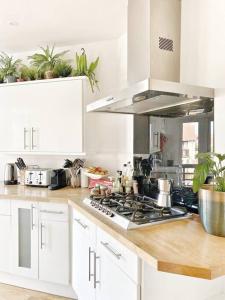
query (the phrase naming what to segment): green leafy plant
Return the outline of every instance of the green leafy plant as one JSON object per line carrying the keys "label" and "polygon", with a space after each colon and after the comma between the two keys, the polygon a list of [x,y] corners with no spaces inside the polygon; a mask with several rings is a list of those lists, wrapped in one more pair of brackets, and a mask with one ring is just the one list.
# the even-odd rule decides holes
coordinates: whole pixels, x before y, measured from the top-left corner
{"label": "green leafy plant", "polygon": [[4,77],[1,71],[0,72],[0,84],[4,82]]}
{"label": "green leafy plant", "polygon": [[53,70],[54,72],[55,77],[66,77],[70,76],[72,72],[72,68],[68,62],[64,60],[60,60],[60,61],[56,63]]}
{"label": "green leafy plant", "polygon": [[15,76],[17,75],[17,71],[20,63],[21,63],[21,60],[19,59],[14,59],[13,56],[10,56],[4,52],[1,52],[0,57],[0,70],[3,77],[5,78],[8,76]]}
{"label": "green leafy plant", "polygon": [[37,67],[38,71],[46,72],[47,71],[53,71],[54,67],[55,67],[56,63],[58,63],[61,57],[67,53],[69,51],[65,51],[58,53],[54,53],[54,45],[52,48],[48,46],[46,48],[42,47],[39,48],[42,50],[42,53],[36,53],[31,56],[28,57],[28,59],[30,59],[33,66]]}
{"label": "green leafy plant", "polygon": [[19,67],[18,75],[19,73],[19,79],[21,79],[25,81],[28,80],[36,80],[40,78],[41,77],[39,73],[37,68],[33,66],[22,65],[20,69]]}
{"label": "green leafy plant", "polygon": [[27,75],[27,71],[28,67],[26,65],[22,65],[19,69],[18,72],[18,76],[20,80],[24,80],[25,81],[29,79]]}
{"label": "green leafy plant", "polygon": [[82,48],[81,51],[82,51],[81,55],[78,55],[78,53],[76,53],[76,59],[75,64],[76,62],[76,67],[74,71],[73,72],[73,76],[87,76],[92,90],[93,93],[94,91],[94,87],[97,87],[99,90],[98,81],[96,78],[95,71],[98,65],[99,61],[99,57],[93,62],[89,63],[91,64],[89,66],[88,63],[86,53],[84,48]]}
{"label": "green leafy plant", "polygon": [[32,66],[30,67],[28,67],[27,70],[27,77],[30,78],[28,79],[32,81],[34,80],[41,79],[41,74],[36,67]]}
{"label": "green leafy plant", "polygon": [[195,170],[193,182],[193,191],[196,192],[201,188],[205,181],[208,175],[212,175],[214,178],[215,186],[215,190],[221,192],[225,192],[225,167],[223,164],[225,160],[225,154],[211,153],[201,153],[197,156],[201,162],[196,166]]}

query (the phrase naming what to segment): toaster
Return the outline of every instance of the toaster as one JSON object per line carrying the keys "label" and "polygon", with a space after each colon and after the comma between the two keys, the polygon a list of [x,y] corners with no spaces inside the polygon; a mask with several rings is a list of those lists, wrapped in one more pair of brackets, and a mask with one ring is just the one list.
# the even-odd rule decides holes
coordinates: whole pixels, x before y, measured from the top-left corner
{"label": "toaster", "polygon": [[25,171],[25,185],[34,186],[47,187],[50,185],[51,181],[51,169],[37,168],[33,168],[35,169],[29,169]]}

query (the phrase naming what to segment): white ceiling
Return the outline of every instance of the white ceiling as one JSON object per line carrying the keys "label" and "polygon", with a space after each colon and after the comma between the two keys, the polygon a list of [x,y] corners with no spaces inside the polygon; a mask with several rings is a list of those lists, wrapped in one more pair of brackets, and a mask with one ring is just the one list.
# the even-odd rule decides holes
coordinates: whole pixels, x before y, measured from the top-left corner
{"label": "white ceiling", "polygon": [[117,38],[125,31],[126,17],[126,8],[127,0],[0,0],[0,51],[15,52],[25,51],[34,49],[41,45],[54,44],[57,46],[86,43],[102,40]]}

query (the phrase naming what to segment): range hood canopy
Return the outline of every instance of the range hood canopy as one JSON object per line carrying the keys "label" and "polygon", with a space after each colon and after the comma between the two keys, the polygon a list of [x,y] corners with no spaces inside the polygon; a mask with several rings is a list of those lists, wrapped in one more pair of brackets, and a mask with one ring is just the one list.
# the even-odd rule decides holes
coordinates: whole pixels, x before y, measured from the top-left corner
{"label": "range hood canopy", "polygon": [[117,95],[107,97],[92,103],[87,106],[87,112],[105,112],[112,113],[135,114],[139,114],[159,116],[170,117],[179,117],[187,115],[192,111],[196,111],[200,110],[205,113],[212,112],[214,100],[214,90],[209,88],[187,85],[174,82],[164,81],[151,79],[147,79],[119,92]]}
{"label": "range hood canopy", "polygon": [[117,92],[113,95],[97,101],[88,105],[87,112],[104,112],[130,114],[144,114],[157,116],[176,117],[184,116],[192,113],[205,112],[209,112],[213,110],[214,89],[188,85],[179,82],[180,78],[180,53],[182,2],[178,0],[128,0],[128,74],[128,87],[121,91]]}

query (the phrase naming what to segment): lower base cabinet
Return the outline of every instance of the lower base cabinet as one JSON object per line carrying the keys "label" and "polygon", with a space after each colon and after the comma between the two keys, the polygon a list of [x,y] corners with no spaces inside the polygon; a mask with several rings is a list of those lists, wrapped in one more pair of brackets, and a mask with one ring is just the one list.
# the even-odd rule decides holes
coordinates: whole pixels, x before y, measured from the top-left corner
{"label": "lower base cabinet", "polygon": [[127,300],[140,300],[139,268],[140,264],[138,257],[132,253],[124,246],[104,232],[100,230],[83,215],[75,211],[73,213],[73,286],[77,294],[79,300]]}
{"label": "lower base cabinet", "polygon": [[73,247],[72,254],[73,252],[72,265],[72,284],[74,289],[78,295],[78,300],[95,300],[95,291],[93,282],[94,278],[93,279],[94,266],[93,261],[95,253],[95,225],[81,215],[77,212],[73,211]]}
{"label": "lower base cabinet", "polygon": [[16,200],[12,202],[12,243],[13,247],[12,258],[12,273],[16,275],[62,285],[69,285],[70,274],[69,269],[69,230],[68,209],[68,205],[50,203],[42,203],[26,201],[20,201]]}
{"label": "lower base cabinet", "polygon": [[34,279],[38,279],[38,203],[36,202],[14,200],[12,203],[12,246],[13,251],[12,256],[12,274],[18,275]]}
{"label": "lower base cabinet", "polygon": [[11,248],[12,250],[11,241],[11,201],[9,200],[1,200],[0,205],[0,272],[4,272],[8,273],[10,272],[11,256]]}
{"label": "lower base cabinet", "polygon": [[111,258],[111,255],[115,255],[113,253],[105,254],[105,250],[103,245],[99,245],[98,249],[99,261],[99,272],[97,282],[98,280],[98,287],[96,290],[96,299],[101,300],[123,300],[127,299],[132,300],[140,300],[140,286],[138,285],[127,276],[127,274],[122,271],[119,266],[116,265]]}
{"label": "lower base cabinet", "polygon": [[65,285],[69,285],[70,278],[69,273],[69,214],[68,205],[62,204],[50,203],[39,203],[39,280],[60,284]]}

